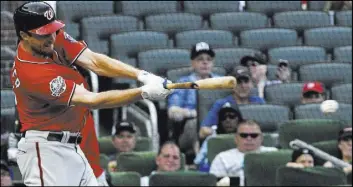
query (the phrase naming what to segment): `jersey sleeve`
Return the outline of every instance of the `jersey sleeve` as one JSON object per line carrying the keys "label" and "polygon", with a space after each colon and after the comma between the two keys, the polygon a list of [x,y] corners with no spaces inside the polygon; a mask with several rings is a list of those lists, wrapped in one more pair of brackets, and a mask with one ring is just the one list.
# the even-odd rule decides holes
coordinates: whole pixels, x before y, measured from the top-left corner
{"label": "jersey sleeve", "polygon": [[31,83],[30,85],[24,86],[26,90],[30,96],[45,100],[47,102],[54,105],[65,105],[70,106],[70,104],[76,85],[72,80],[65,79],[53,70],[51,71],[41,71],[39,76],[34,77],[36,78],[28,79]]}
{"label": "jersey sleeve", "polygon": [[68,65],[71,65],[82,53],[87,47],[87,44],[83,41],[78,41],[73,38],[67,33],[63,30],[60,30],[57,36],[56,41],[56,45],[57,45],[59,49],[58,51],[66,60]]}

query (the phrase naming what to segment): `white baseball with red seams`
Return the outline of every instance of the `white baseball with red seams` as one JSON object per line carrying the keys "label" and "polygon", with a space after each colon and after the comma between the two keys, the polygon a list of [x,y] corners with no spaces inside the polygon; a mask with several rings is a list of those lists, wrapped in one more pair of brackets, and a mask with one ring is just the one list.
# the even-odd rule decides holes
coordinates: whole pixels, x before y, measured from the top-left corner
{"label": "white baseball with red seams", "polygon": [[339,105],[337,101],[333,100],[326,100],[322,102],[320,106],[321,111],[324,113],[333,113],[337,111],[339,107]]}

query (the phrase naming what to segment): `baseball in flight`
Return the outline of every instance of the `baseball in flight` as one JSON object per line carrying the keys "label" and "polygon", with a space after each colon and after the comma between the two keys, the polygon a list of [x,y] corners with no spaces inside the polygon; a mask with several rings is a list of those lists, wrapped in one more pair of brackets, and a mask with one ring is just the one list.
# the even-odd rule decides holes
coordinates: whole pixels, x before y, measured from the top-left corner
{"label": "baseball in flight", "polygon": [[320,106],[321,111],[324,113],[332,113],[336,112],[339,107],[339,105],[337,101],[333,100],[326,100],[322,102]]}

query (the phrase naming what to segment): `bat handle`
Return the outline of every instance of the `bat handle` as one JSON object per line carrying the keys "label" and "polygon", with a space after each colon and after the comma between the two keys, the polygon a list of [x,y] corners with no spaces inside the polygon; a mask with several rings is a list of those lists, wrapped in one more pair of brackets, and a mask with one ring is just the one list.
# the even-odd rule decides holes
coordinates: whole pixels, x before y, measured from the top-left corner
{"label": "bat handle", "polygon": [[165,77],[163,84],[163,86],[165,89],[169,89],[167,87],[167,79]]}

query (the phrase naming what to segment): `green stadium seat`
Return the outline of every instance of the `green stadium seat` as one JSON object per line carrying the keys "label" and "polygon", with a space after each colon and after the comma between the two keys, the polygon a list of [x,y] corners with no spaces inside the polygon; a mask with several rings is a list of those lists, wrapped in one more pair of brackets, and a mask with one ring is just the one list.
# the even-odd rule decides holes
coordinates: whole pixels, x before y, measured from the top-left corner
{"label": "green stadium seat", "polygon": [[296,31],[292,29],[270,28],[266,28],[264,29],[257,29],[242,31],[240,34],[240,46],[242,47],[253,48],[258,49],[262,51],[265,51],[271,48],[280,47],[290,46],[294,46],[298,44],[298,37]]}
{"label": "green stadium seat", "polygon": [[349,10],[345,11],[337,11],[335,14],[335,25],[340,26],[348,27],[352,27],[352,10]]}
{"label": "green stadium seat", "polygon": [[138,53],[139,68],[140,68],[158,75],[165,76],[167,71],[167,70],[172,69],[184,67],[191,67],[190,54],[189,50],[185,49],[156,49],[154,50],[150,50]]}
{"label": "green stadium seat", "polygon": [[184,12],[192,13],[196,14],[201,15],[206,18],[207,18],[211,15],[210,14],[222,12],[235,12],[239,11],[239,2],[237,1],[189,1],[185,1],[184,4]]}
{"label": "green stadium seat", "polygon": [[259,12],[264,13],[270,17],[276,12],[291,11],[301,10],[301,2],[299,1],[250,1],[246,2],[246,10],[250,12]]}
{"label": "green stadium seat", "polygon": [[336,85],[331,88],[331,97],[332,99],[342,103],[347,103],[352,104],[352,94],[351,96],[352,90],[352,84],[343,84],[339,85]]}
{"label": "green stadium seat", "polygon": [[265,97],[267,103],[271,103],[284,104],[288,106],[292,107],[301,103],[302,91],[303,83],[284,83],[280,84],[276,84],[267,86],[266,85],[264,93]]}
{"label": "green stadium seat", "polygon": [[145,26],[146,30],[151,31],[158,31],[167,33],[170,36],[174,35],[175,33],[187,30],[194,30],[203,28],[203,24],[201,16],[188,13],[162,13],[164,14],[151,15],[146,17],[145,20]]}
{"label": "green stadium seat", "polygon": [[[172,82],[176,82],[180,77],[188,75],[193,72],[193,68],[191,67],[183,67],[185,68],[180,68],[168,70],[167,72],[167,76],[168,80],[171,80]],[[226,73],[224,68],[220,67],[214,67],[212,72],[219,75],[225,75]]]}
{"label": "green stadium seat", "polygon": [[267,104],[249,104],[247,105],[239,105],[240,112],[242,113],[244,119],[249,119],[257,121],[261,128],[263,132],[277,132],[279,123],[287,121],[291,119],[291,114],[290,109],[286,106]]}
{"label": "green stadium seat", "polygon": [[308,1],[308,10],[319,11],[323,11],[325,6],[326,1]]}
{"label": "green stadium seat", "polygon": [[108,164],[110,159],[109,158],[106,154],[100,153],[100,165],[104,170],[108,171]]}
{"label": "green stadium seat", "polygon": [[190,31],[186,31],[180,32],[175,35],[175,39],[176,47],[189,49],[194,45],[199,42],[205,42],[212,46],[213,48],[230,47],[237,46],[237,42],[235,43],[234,41],[238,41],[233,39],[233,35],[231,32],[222,30],[194,30]]}
{"label": "green stadium seat", "polygon": [[[100,151],[100,153],[108,155],[113,154],[116,152],[114,147],[112,143],[112,137],[110,136],[104,136],[106,137],[101,137],[98,139]],[[152,142],[151,138],[143,137],[137,137],[136,144],[134,151],[151,151],[152,149]]]}
{"label": "green stadium seat", "polygon": [[252,55],[256,53],[262,53],[258,50],[249,48],[216,48],[218,49],[214,49],[216,55],[215,60],[215,66],[221,66],[223,67],[228,71],[226,72],[230,72],[235,66],[240,65],[240,61],[242,57],[249,55]]}
{"label": "green stadium seat", "polygon": [[289,148],[289,144],[291,140],[299,139],[305,142],[310,144],[316,142],[331,140],[337,139],[338,133],[343,127],[350,126],[347,124],[337,120],[323,119],[317,118],[319,119],[300,119],[288,121],[281,124],[279,130],[279,144],[281,148]]}
{"label": "green stadium seat", "polygon": [[325,49],[321,47],[305,46],[293,46],[291,47],[285,47],[273,48],[268,51],[268,56],[270,64],[277,64],[279,59],[281,59],[288,60],[288,64],[292,69],[296,70],[298,69],[300,65],[311,64],[309,63],[325,62],[327,61],[327,57]]}
{"label": "green stadium seat", "polygon": [[328,27],[318,28],[308,29],[304,31],[304,41],[305,45],[313,46],[317,46],[326,48],[327,50],[331,50],[336,47],[352,45],[352,28],[348,27],[340,27],[336,26],[334,27]]}
{"label": "green stadium seat", "polygon": [[348,63],[352,64],[352,46],[342,46],[344,47],[340,47],[334,48],[333,54],[334,62],[343,63]]}
{"label": "green stadium seat", "polygon": [[[141,176],[146,176],[150,175],[152,171],[156,170],[155,158],[157,154],[156,152],[146,151],[141,152],[123,153],[122,153],[118,155],[117,160],[117,167],[119,172],[123,172],[132,171],[138,172]],[[180,153],[182,154],[181,159],[181,169],[179,170],[184,170],[185,164],[185,157],[184,153]]]}
{"label": "green stadium seat", "polygon": [[180,172],[158,172],[150,176],[149,185],[152,186],[216,186],[217,181],[217,177],[212,174],[202,172],[190,171],[184,171]]}
{"label": "green stadium seat", "polygon": [[[152,1],[121,1],[121,13],[124,15],[135,16],[141,18],[145,16],[162,13],[174,13],[178,11],[178,1],[160,1],[156,3]],[[116,2],[116,6],[118,5]]]}
{"label": "green stadium seat", "polygon": [[111,177],[111,184],[114,186],[140,186],[140,180],[141,176],[139,173],[131,171],[132,172],[111,172],[109,173]]}
{"label": "green stadium seat", "polygon": [[347,180],[346,176],[342,170],[335,168],[331,168],[319,167],[300,169],[302,168],[294,168],[283,166],[277,169],[276,176],[276,185],[279,186],[327,186],[334,185],[347,184]]}
{"label": "green stadium seat", "polygon": [[320,63],[316,64],[312,64],[300,66],[298,73],[299,73],[299,80],[304,81],[318,81],[322,82],[325,86],[330,87],[334,86],[333,85],[333,84],[342,83],[352,83],[352,66],[351,64],[341,63]]}
{"label": "green stadium seat", "polygon": [[270,152],[260,153],[249,153],[245,155],[244,162],[245,186],[275,186],[276,182],[276,172],[277,168],[281,166],[286,164],[287,162],[291,161],[292,150],[282,149],[282,150]]}
{"label": "green stadium seat", "polygon": [[56,11],[58,19],[62,20],[66,23],[79,23],[81,19],[85,18],[86,17],[99,16],[110,15],[114,14],[113,7],[114,9],[113,2],[111,1],[95,1],[91,2],[81,1],[58,1],[56,4]]}
{"label": "green stadium seat", "polygon": [[[341,157],[340,156],[340,151],[337,145],[338,144],[337,140],[329,140],[325,141],[321,141],[312,143],[312,147],[313,146],[337,158]],[[318,158],[317,161],[316,165],[323,165],[326,161],[326,160]]]}
{"label": "green stadium seat", "polygon": [[124,56],[131,58],[131,57],[136,58],[138,53],[138,52],[158,48],[168,48],[168,37],[165,33],[148,31],[133,31],[131,32],[127,32],[118,34],[114,34],[110,36],[110,44],[111,56],[118,57],[126,57]]}
{"label": "green stadium seat", "polygon": [[269,27],[269,22],[267,16],[261,13],[251,12],[226,12],[222,13],[216,13],[211,15],[210,18],[210,26],[212,29],[227,30],[231,31],[235,34],[237,34],[241,31],[251,29],[257,29]]}
{"label": "green stadium seat", "polygon": [[306,29],[310,29],[313,28],[330,26],[330,19],[329,15],[325,12],[315,11],[291,11],[287,12],[282,12],[274,14],[273,19],[274,23],[274,27],[279,28],[283,28],[294,29],[298,31],[298,32],[302,32]]}

